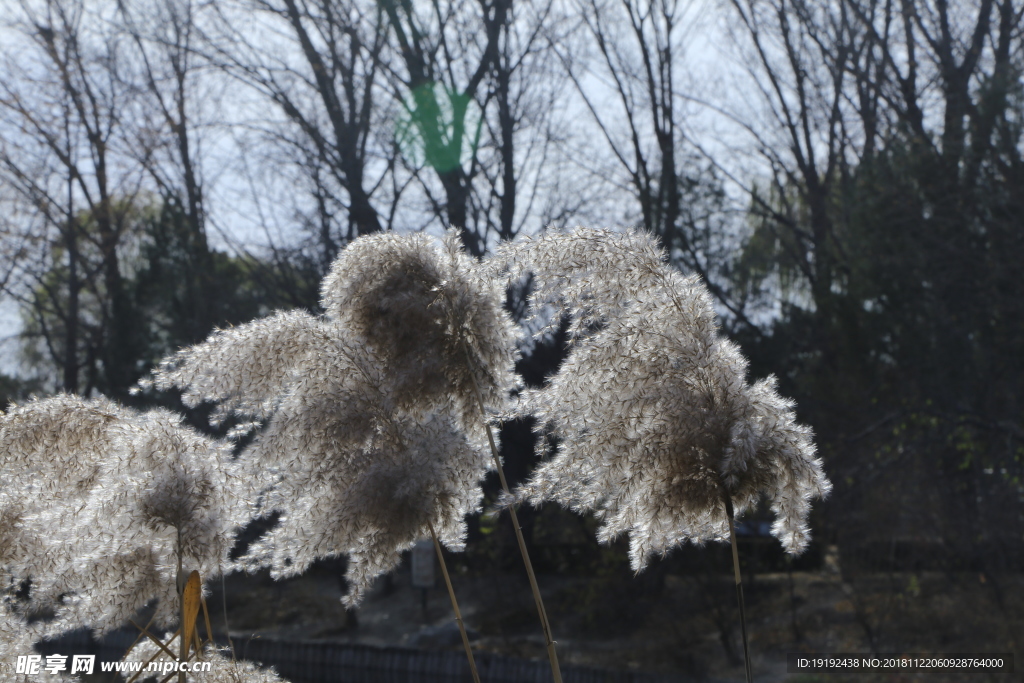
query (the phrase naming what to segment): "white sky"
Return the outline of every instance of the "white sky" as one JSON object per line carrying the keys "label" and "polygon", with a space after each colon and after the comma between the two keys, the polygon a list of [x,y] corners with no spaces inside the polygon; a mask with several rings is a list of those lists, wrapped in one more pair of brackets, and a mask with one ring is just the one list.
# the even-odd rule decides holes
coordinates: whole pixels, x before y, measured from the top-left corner
{"label": "white sky", "polygon": [[[249,246],[286,242],[296,232],[295,211],[308,203],[286,165],[277,163],[260,148],[260,137],[249,124],[280,118],[279,112],[237,82],[221,79],[202,87],[196,113],[209,124],[198,133],[196,144],[202,158],[202,171],[211,245],[224,249],[231,243]],[[749,152],[749,140],[731,119],[714,109],[743,107],[745,73],[738,61],[738,53],[729,35],[731,9],[716,0],[697,0],[683,7],[677,33],[677,104],[684,134],[716,158],[728,159],[737,178],[747,180],[765,172],[760,158]],[[590,174],[604,167],[625,183],[623,171],[611,157],[603,137],[593,124],[593,117],[567,82],[558,100],[559,108],[549,124],[564,137],[563,146],[543,160],[523,159],[521,212],[531,181],[542,195],[529,206],[537,214],[520,216],[528,233],[542,227],[543,192],[577,192],[584,200],[579,213],[567,222],[618,226],[638,219],[638,208],[625,189],[613,186]],[[587,91],[600,106],[599,112],[609,129],[621,130],[621,105],[599,63],[589,74],[581,73]],[[9,301],[0,306],[0,372],[12,373],[17,364],[17,346],[9,340],[19,330],[18,314]],[[416,198],[407,194],[397,224],[414,228],[422,224],[422,212],[416,208]],[[744,200],[742,189],[732,184],[728,190],[740,206]],[[9,27],[0,27],[0,45],[8,45]],[[0,11],[14,1],[0,0]],[[630,141],[621,137],[624,149]]]}

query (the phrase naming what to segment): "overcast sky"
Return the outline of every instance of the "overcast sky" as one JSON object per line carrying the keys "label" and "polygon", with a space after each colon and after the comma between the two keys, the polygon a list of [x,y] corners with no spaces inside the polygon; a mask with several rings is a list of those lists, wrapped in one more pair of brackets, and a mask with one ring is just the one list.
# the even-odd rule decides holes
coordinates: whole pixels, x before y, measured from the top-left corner
{"label": "overcast sky", "polygon": [[[195,85],[193,117],[204,125],[196,131],[195,144],[202,166],[204,197],[211,243],[220,249],[257,248],[272,243],[286,243],[295,237],[300,215],[312,205],[293,166],[274,160],[281,153],[272,146],[268,133],[282,117],[279,111],[247,87],[223,75],[206,74]],[[704,152],[717,161],[737,212],[745,205],[744,186],[764,172],[762,159],[751,152],[751,141],[737,121],[759,116],[739,50],[730,36],[732,9],[715,0],[681,3],[674,38],[678,123],[686,141],[680,142],[686,153]],[[579,91],[562,74],[554,108],[543,123],[559,138],[559,144],[522,160],[520,191],[532,201],[520,201],[518,221],[527,234],[545,227],[545,213],[558,198],[549,193],[578,193],[586,199],[564,222],[568,224],[625,225],[639,221],[639,207],[630,192],[624,169],[618,164]],[[581,40],[555,47],[574,60],[578,81],[614,142],[624,150],[629,144],[622,106],[592,41]],[[17,344],[12,340],[20,328],[16,310],[9,301],[0,304],[0,372],[12,373],[17,368]],[[402,196],[395,224],[398,229],[419,229],[429,224],[430,214],[423,210],[425,199],[412,188]],[[10,25],[0,27],[4,56],[25,65],[32,53]],[[265,51],[289,49],[290,42],[269,32],[262,38]],[[629,31],[621,21],[611,20],[609,30],[622,32],[623,54],[630,56]],[[0,14],[15,16],[16,0],[0,0]],[[3,135],[14,135],[8,126]],[[574,3],[558,2],[560,8]],[[367,176],[373,178],[372,162]]]}

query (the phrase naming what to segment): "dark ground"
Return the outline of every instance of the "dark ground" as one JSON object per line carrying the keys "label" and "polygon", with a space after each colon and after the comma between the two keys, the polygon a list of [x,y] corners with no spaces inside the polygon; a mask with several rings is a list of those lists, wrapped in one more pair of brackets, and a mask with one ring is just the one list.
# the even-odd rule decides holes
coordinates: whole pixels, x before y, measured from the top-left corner
{"label": "dark ground", "polygon": [[[791,675],[786,672],[787,652],[930,653],[1015,652],[1018,673],[1024,663],[1024,575],[993,576],[971,572],[876,572],[844,577],[835,548],[829,548],[821,570],[746,574],[745,585],[751,652],[757,681],[1009,681],[1019,674],[964,673],[820,675]],[[621,570],[587,578],[541,574],[539,578],[563,665],[679,673],[683,679],[743,680],[738,620],[731,573],[710,570],[706,561],[695,571],[676,573],[681,562],[674,562],[671,573],[651,569],[636,579]],[[228,576],[226,602],[230,631],[238,638],[257,636],[462,650],[439,570],[435,588],[427,590],[425,611],[420,590],[412,587],[408,560],[390,577],[380,578],[352,618],[339,602],[343,587],[339,563],[322,563],[300,578],[276,583],[265,574]],[[543,641],[525,575],[521,570],[476,574],[452,558],[453,582],[468,627],[475,633],[473,648],[512,656],[544,659]],[[209,603],[215,631],[223,630],[223,603],[217,581]],[[719,561],[717,550],[706,548],[714,561]]]}

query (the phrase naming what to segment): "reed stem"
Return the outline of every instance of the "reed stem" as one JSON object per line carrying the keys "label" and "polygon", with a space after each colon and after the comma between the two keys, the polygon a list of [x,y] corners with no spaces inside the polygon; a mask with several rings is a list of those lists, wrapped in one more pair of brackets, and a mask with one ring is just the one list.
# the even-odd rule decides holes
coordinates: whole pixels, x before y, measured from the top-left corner
{"label": "reed stem", "polygon": [[735,531],[734,512],[731,499],[724,487],[722,489],[729,526],[729,530],[732,552],[735,586],[739,609],[746,679],[747,683],[753,683],[752,668],[749,651],[745,615],[745,608],[738,552],[738,548]]}
{"label": "reed stem", "polygon": [[429,524],[429,527],[434,546],[441,568],[460,632],[469,664],[471,673],[474,683],[480,683],[480,679],[471,648],[468,636],[457,601],[454,591],[438,539],[432,524]]}
{"label": "reed stem", "polygon": [[[182,547],[181,528],[177,529],[177,585],[179,596],[180,630],[181,634],[179,646],[179,662],[186,661],[188,650],[190,645],[185,636],[186,631],[185,602],[185,581],[183,581],[182,556]],[[179,670],[178,675],[178,683],[186,683],[186,675],[184,671]]]}
{"label": "reed stem", "polygon": [[[509,510],[518,545],[524,562],[545,638],[547,651],[553,676],[554,683],[563,683],[558,662],[555,644],[546,612],[516,512],[514,507],[509,506]],[[471,370],[470,375],[472,379],[479,409],[484,423],[493,459],[500,481],[503,490],[507,495],[511,495],[492,433],[490,424],[486,423],[486,413],[480,388],[475,375]],[[473,368],[468,348],[465,349],[468,367]]]}
{"label": "reed stem", "polygon": [[[156,660],[157,658],[161,656],[161,650],[156,651],[128,681],[128,683],[134,683],[141,675],[141,674],[146,672],[150,664]],[[178,629],[169,639],[167,642],[168,646],[181,633],[181,629]],[[127,652],[122,661],[127,661]]]}
{"label": "reed stem", "polygon": [[225,633],[231,652],[232,663],[236,663],[236,658],[235,649],[230,634],[230,629],[228,621],[226,602],[226,584],[223,570],[221,568],[219,564],[218,566],[221,576],[220,576],[222,588],[221,593]]}

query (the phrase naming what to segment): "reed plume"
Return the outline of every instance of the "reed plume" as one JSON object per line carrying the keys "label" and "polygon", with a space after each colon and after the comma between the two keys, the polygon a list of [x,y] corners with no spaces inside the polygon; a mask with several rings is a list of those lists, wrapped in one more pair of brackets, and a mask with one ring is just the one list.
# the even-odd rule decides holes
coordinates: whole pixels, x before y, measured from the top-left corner
{"label": "reed plume", "polygon": [[152,377],[141,381],[137,389],[155,388],[161,390],[180,388],[185,406],[195,407],[204,402],[216,403],[210,422],[216,427],[230,414],[266,420],[274,413],[286,390],[329,334],[322,321],[305,312],[296,310],[276,313],[240,326],[214,331],[206,341],[186,348],[162,361]]}
{"label": "reed plume", "polygon": [[[300,573],[316,559],[345,553],[349,559],[346,576],[350,588],[343,601],[351,607],[357,604],[374,578],[398,565],[402,552],[435,529],[448,549],[463,550],[466,531],[465,516],[479,509],[482,494],[480,482],[490,464],[478,445],[472,444],[450,415],[439,412],[426,415],[393,414],[376,416],[371,433],[356,442],[315,438],[325,432],[304,433],[309,449],[297,448],[282,458],[278,483],[268,492],[264,507],[283,511],[278,525],[250,547],[244,561],[249,569],[270,565],[272,575],[278,578]],[[272,420],[266,439],[261,436],[253,445],[260,462],[266,463],[272,454],[283,452]]]}
{"label": "reed plume", "polygon": [[630,537],[630,565],[639,572],[650,559],[683,543],[728,539],[730,530],[724,495],[739,515],[765,495],[777,517],[771,530],[789,553],[800,553],[810,539],[806,520],[812,498],[825,496],[831,488],[817,459],[811,429],[796,422],[792,403],[778,395],[774,378],[748,383],[747,363],[736,345],[720,335],[711,297],[697,277],[684,277],[669,266],[654,240],[639,231],[617,232],[579,228],[569,233],[555,233],[503,247],[496,260],[511,280],[532,272],[536,284],[530,301],[534,311],[548,305],[571,320],[571,353],[544,388],[525,392],[516,413],[537,416],[539,429],[560,443],[556,454],[538,466],[530,480],[518,489],[514,498],[538,504],[550,500],[579,511],[593,511],[601,522],[598,539],[607,542],[625,533]]}
{"label": "reed plume", "polygon": [[[44,637],[44,630],[39,623],[29,625],[25,619],[12,608],[11,599],[0,591],[0,683],[38,683],[41,675],[17,674],[17,656],[34,653],[33,644]],[[67,683],[80,680],[77,676],[71,676],[59,671],[58,675],[44,674],[46,678],[61,683]]]}
{"label": "reed plume", "polygon": [[398,406],[431,410],[436,404],[452,402],[466,414],[464,427],[475,428],[485,416],[480,414],[474,382],[479,386],[485,408],[497,410],[505,405],[509,392],[518,385],[514,371],[516,330],[503,308],[504,291],[486,269],[462,251],[457,231],[451,230],[439,246],[428,236],[420,234],[397,235],[390,233],[368,236],[355,241],[340,254],[322,285],[322,305],[329,317],[344,324],[357,339],[371,347],[385,363]]}
{"label": "reed plume", "polygon": [[299,573],[317,558],[347,554],[349,589],[345,604],[356,605],[374,577],[396,565],[402,552],[433,529],[449,549],[461,550],[466,532],[464,516],[479,509],[482,493],[480,482],[490,465],[481,448],[484,441],[483,420],[473,387],[482,387],[486,405],[497,413],[514,384],[515,329],[502,308],[502,291],[479,265],[460,251],[456,233],[449,233],[440,245],[427,236],[383,234],[358,238],[340,254],[322,285],[323,318],[297,312],[284,312],[212,335],[207,341],[180,352],[161,365],[149,383],[160,389],[179,387],[190,406],[205,401],[216,403],[216,422],[231,414],[266,421],[266,425],[238,460],[257,471],[261,513],[281,512],[279,524],[251,546],[243,562],[248,569],[269,565],[276,578]]}
{"label": "reed plume", "polygon": [[250,510],[244,496],[244,478],[231,460],[230,446],[212,440],[181,424],[181,417],[161,409],[142,414],[101,398],[88,400],[67,394],[12,407],[0,420],[0,563],[16,583],[31,581],[30,599],[23,612],[54,610],[56,617],[45,626],[47,635],[86,625],[99,634],[120,626],[145,605],[157,599],[157,623],[176,622],[176,570],[183,565],[210,577],[227,565],[236,527],[249,520]]}

